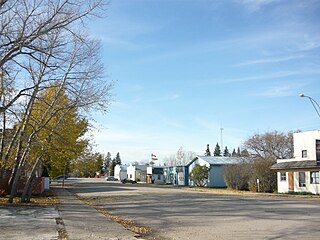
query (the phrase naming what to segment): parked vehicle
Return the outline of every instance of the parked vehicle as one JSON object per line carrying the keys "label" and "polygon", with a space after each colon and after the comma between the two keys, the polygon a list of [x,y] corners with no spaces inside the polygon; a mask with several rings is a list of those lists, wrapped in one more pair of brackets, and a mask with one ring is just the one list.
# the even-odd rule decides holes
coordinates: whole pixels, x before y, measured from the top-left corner
{"label": "parked vehicle", "polygon": [[104,178],[108,181],[118,181],[118,179],[113,176],[108,176]]}
{"label": "parked vehicle", "polygon": [[64,175],[60,175],[56,177],[56,180],[59,180],[68,179],[68,176]]}
{"label": "parked vehicle", "polygon": [[124,179],[120,181],[124,184],[127,183],[137,184],[135,183],[138,183],[134,180],[128,179]]}

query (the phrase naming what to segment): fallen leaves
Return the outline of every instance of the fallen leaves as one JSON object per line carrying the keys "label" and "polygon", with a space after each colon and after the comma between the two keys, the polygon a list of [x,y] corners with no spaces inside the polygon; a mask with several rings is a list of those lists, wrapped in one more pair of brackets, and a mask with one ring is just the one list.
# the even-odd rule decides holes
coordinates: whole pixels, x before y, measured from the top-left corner
{"label": "fallen leaves", "polygon": [[133,232],[140,234],[148,234],[152,233],[151,228],[136,225],[134,221],[130,219],[120,216],[118,216],[114,215],[102,208],[94,205],[91,201],[79,198],[79,196],[77,197],[85,203],[96,209],[98,211],[111,219],[116,222],[117,222],[123,226],[127,229]]}

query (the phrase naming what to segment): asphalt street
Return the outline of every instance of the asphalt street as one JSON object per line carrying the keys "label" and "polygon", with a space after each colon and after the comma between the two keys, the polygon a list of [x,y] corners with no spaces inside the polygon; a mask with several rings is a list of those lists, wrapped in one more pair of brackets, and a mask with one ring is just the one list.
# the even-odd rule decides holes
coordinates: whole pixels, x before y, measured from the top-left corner
{"label": "asphalt street", "polygon": [[137,224],[151,228],[153,232],[149,239],[243,239],[318,239],[320,235],[320,199],[311,199],[284,197],[224,195],[193,191],[169,186],[155,186],[135,184],[123,184],[116,182],[108,182],[103,179],[93,179],[74,182],[69,190],[82,198],[89,200],[95,205],[108,211],[113,214],[135,220]]}

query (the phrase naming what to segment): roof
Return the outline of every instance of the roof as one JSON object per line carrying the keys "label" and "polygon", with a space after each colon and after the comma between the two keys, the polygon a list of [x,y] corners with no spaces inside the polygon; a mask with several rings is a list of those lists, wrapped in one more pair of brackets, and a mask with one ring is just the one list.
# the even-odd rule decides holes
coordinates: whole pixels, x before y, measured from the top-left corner
{"label": "roof", "polygon": [[280,162],[275,164],[271,166],[271,169],[276,170],[282,170],[299,169],[311,169],[315,168],[320,169],[320,165],[317,165],[317,162],[314,160],[299,160],[301,161],[296,161]]}
{"label": "roof", "polygon": [[196,159],[201,159],[207,162],[211,165],[218,165],[231,164],[235,164],[239,163],[242,159],[243,158],[233,157],[226,157],[208,156],[197,156],[196,158],[191,161],[188,165],[192,164]]}
{"label": "roof", "polygon": [[136,170],[146,171],[148,166],[146,165],[132,165],[136,167]]}

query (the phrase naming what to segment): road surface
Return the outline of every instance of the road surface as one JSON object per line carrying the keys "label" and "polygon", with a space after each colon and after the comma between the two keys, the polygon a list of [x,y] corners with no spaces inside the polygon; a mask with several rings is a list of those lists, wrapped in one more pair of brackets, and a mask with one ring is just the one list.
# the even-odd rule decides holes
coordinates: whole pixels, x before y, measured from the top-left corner
{"label": "road surface", "polygon": [[248,240],[267,239],[319,239],[320,233],[320,199],[313,199],[270,197],[264,197],[214,194],[169,186],[160,186],[136,184],[123,184],[116,182],[108,182],[103,179],[79,179],[72,183],[70,190],[81,197],[91,201],[97,206],[104,209],[113,214],[126,217],[133,220],[139,225],[148,227],[152,229],[153,234],[144,238],[149,239],[165,240],[184,239],[195,239],[199,240],[214,239],[244,239]]}

